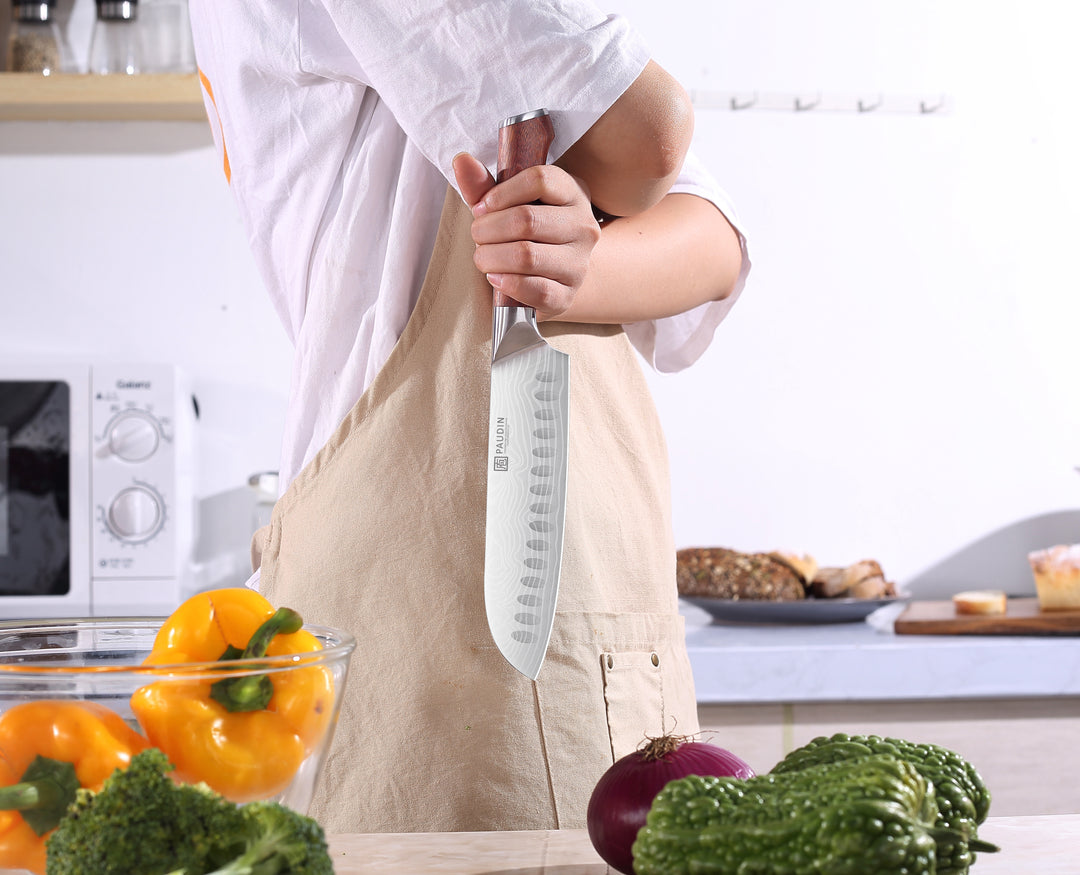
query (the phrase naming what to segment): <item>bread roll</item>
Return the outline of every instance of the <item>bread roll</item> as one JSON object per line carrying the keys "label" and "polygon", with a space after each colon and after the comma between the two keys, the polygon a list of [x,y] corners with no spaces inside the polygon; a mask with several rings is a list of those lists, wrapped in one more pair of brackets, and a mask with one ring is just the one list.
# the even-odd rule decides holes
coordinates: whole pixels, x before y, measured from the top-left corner
{"label": "bread roll", "polygon": [[846,596],[850,598],[865,599],[878,599],[888,597],[893,594],[892,585],[881,576],[878,575],[864,578],[854,585],[847,591]]}
{"label": "bread roll", "polygon": [[845,567],[828,567],[819,569],[811,582],[811,591],[813,595],[822,598],[882,598],[895,595],[895,587],[885,579],[884,574],[879,563],[874,560],[862,560]]}

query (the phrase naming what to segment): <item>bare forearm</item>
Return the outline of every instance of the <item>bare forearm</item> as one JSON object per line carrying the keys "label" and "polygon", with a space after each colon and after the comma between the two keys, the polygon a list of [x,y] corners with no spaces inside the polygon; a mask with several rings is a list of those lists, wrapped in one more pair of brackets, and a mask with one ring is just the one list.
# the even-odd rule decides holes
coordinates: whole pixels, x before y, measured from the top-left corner
{"label": "bare forearm", "polygon": [[591,255],[588,271],[569,309],[555,317],[560,321],[620,324],[662,318],[684,312],[711,300],[721,300],[732,293],[741,268],[741,251],[736,233],[714,204],[690,194],[668,194],[658,204],[640,215],[620,219],[605,227]]}
{"label": "bare forearm", "polygon": [[600,118],[556,163],[570,174],[584,181],[594,204],[606,213],[618,216],[635,215],[657,204],[668,191],[678,175],[692,138],[694,122],[690,99],[683,87],[656,63],[650,61],[636,80]]}

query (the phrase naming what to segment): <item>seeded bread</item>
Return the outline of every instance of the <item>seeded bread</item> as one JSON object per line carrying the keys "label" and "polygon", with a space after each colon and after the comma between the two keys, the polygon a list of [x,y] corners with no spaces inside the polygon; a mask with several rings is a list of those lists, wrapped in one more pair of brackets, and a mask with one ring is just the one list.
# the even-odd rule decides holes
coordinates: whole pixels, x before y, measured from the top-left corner
{"label": "seeded bread", "polygon": [[789,601],[807,598],[803,578],[790,564],[766,553],[745,553],[725,548],[713,547],[709,548],[685,548],[677,551],[677,581],[679,594],[683,596],[740,600]]}

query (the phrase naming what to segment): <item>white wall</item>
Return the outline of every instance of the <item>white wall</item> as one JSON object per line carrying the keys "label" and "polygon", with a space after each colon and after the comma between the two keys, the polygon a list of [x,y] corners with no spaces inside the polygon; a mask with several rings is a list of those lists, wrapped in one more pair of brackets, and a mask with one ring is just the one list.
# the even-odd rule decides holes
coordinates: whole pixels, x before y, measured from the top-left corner
{"label": "white wall", "polygon": [[[686,373],[651,377],[671,445],[677,542],[806,551],[831,564],[876,556],[891,576],[904,582],[984,534],[1027,517],[1077,506],[1080,414],[1072,383],[1079,369],[1076,246],[1080,185],[1073,87],[1080,79],[1070,40],[1080,14],[1054,2],[887,2],[763,0],[754,3],[621,0],[611,5],[641,23],[659,60],[698,93],[948,95],[947,111],[935,114],[699,109],[697,149],[735,198],[750,236],[754,267],[748,289],[703,359]],[[207,507],[224,507],[253,471],[276,467],[290,350],[262,293],[205,127],[197,123],[4,123],[0,126],[0,354],[49,353],[174,360],[192,375],[202,410],[198,491]],[[233,522],[237,540],[246,535],[247,518]]]}
{"label": "white wall", "polygon": [[1076,32],[1078,13],[1065,3],[783,1],[684,5],[696,19],[679,34],[663,21],[671,6],[634,0],[626,8],[656,34],[656,53],[691,89],[949,96],[947,115],[704,111],[698,113],[699,148],[735,197],[751,234],[754,268],[748,289],[700,365],[681,375],[653,380],[672,446],[677,536],[680,544],[724,544],[745,549],[795,548],[838,564],[873,555],[897,579],[909,580],[969,542],[1024,518],[1079,505],[1080,411],[1073,382],[1080,375],[1076,251],[1080,178],[1074,89],[1080,69],[1068,35]]}

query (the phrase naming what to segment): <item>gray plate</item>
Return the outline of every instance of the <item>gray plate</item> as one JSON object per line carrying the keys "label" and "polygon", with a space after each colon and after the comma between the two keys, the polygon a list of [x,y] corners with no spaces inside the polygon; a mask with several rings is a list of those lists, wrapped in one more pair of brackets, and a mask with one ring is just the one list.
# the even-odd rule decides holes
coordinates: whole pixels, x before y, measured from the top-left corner
{"label": "gray plate", "polygon": [[715,620],[755,623],[809,624],[853,622],[862,621],[873,612],[885,606],[907,600],[903,597],[872,599],[839,598],[835,599],[810,598],[794,601],[771,601],[741,600],[680,596],[681,600],[706,610]]}

